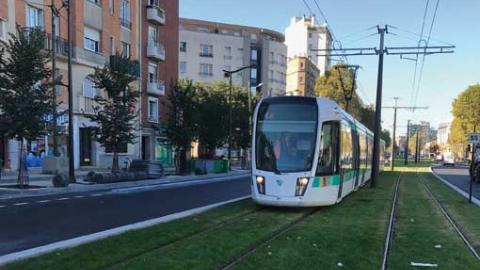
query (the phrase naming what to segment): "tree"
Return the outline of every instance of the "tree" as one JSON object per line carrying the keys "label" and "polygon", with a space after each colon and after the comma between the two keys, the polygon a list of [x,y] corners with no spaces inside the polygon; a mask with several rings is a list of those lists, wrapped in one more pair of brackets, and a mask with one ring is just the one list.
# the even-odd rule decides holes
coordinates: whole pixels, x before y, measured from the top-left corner
{"label": "tree", "polygon": [[198,107],[199,109],[198,138],[201,150],[201,156],[208,158],[212,158],[215,153],[215,149],[224,145],[227,143],[229,128],[229,112],[228,95],[229,85],[222,81],[206,85],[204,85],[198,89],[199,93],[199,102]]}
{"label": "tree", "polygon": [[175,161],[177,172],[181,174],[185,173],[186,167],[186,152],[190,147],[191,143],[198,137],[198,94],[197,89],[200,85],[196,84],[194,85],[192,81],[182,80],[175,83],[174,90],[169,93],[167,107],[169,108],[167,116],[166,133],[172,144],[177,150],[176,160]]}
{"label": "tree", "polygon": [[19,142],[19,164],[18,185],[24,186],[28,184],[28,175],[26,169],[24,140],[33,140],[40,136],[45,134],[46,117],[51,107],[50,100],[52,88],[48,82],[51,72],[46,66],[49,60],[48,55],[43,49],[45,40],[45,34],[41,29],[36,28],[26,31],[17,26],[18,35],[10,35],[11,39],[7,43],[6,47],[0,50],[0,132],[11,139],[17,139]]}
{"label": "tree", "polygon": [[[417,132],[413,132],[415,133],[412,133],[409,139],[408,148],[409,146],[409,153],[413,153],[412,154],[416,153],[417,141]],[[418,146],[420,151],[422,149],[422,145],[426,143],[428,139],[425,134],[426,133],[420,132],[418,132]]]}
{"label": "tree", "polygon": [[385,148],[389,148],[391,146],[392,140],[390,134],[390,132],[388,130],[384,129],[381,131],[380,138],[385,141]]}
{"label": "tree", "polygon": [[135,130],[135,120],[138,115],[136,107],[137,98],[139,93],[129,85],[137,79],[131,72],[137,67],[129,58],[117,54],[110,59],[110,63],[101,68],[97,67],[92,77],[94,83],[96,88],[103,90],[103,94],[94,97],[98,105],[94,107],[95,114],[86,116],[90,119],[98,124],[95,134],[99,143],[108,150],[113,153],[112,168],[112,172],[119,172],[118,154],[122,146],[124,147],[134,142],[136,136],[133,131]]}
{"label": "tree", "polygon": [[[316,82],[314,91],[316,96],[320,96],[328,98],[333,100],[337,102],[341,107],[345,110],[347,102],[345,98],[344,89],[351,89],[353,81],[353,74],[347,70],[343,68],[336,68],[344,64],[338,63],[338,64],[326,71],[324,75],[318,78]],[[361,116],[362,102],[356,92],[354,92],[351,99],[349,106],[349,113],[355,117],[360,120]],[[343,87],[342,86],[342,82],[343,80]]]}
{"label": "tree", "polygon": [[459,156],[464,156],[467,143],[467,135],[475,130],[478,131],[480,128],[480,84],[470,85],[466,90],[459,94],[452,104],[452,113],[454,117],[451,127],[451,131],[449,139],[449,143],[451,150]]}

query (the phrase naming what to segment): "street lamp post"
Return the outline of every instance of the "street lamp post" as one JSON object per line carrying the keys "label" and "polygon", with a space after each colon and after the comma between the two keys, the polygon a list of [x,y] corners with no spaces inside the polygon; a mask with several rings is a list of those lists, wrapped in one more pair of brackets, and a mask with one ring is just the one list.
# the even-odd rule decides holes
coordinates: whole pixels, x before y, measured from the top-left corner
{"label": "street lamp post", "polygon": [[250,66],[245,66],[235,70],[223,70],[225,77],[229,78],[229,122],[228,143],[228,156],[229,166],[231,169],[231,160],[232,140],[232,80],[233,74],[243,71],[243,70],[251,68],[256,67],[256,65],[248,65]]}

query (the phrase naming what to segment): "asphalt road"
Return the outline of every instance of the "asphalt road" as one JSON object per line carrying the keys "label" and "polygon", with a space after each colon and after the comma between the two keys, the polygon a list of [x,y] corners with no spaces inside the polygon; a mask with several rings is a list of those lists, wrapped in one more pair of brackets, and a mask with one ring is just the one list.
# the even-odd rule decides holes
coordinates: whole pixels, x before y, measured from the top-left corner
{"label": "asphalt road", "polygon": [[[469,177],[468,167],[462,166],[454,166],[456,167],[448,166],[440,166],[442,167],[437,167],[433,169],[437,174],[450,183],[458,187],[468,193],[469,191],[469,186],[470,182]],[[480,199],[480,183],[473,183],[472,195],[478,199]]]}
{"label": "asphalt road", "polygon": [[126,188],[102,192],[91,192],[63,195],[56,195],[0,201],[0,255],[3,255],[55,242],[106,230],[125,225],[160,217],[174,213],[208,205],[245,196],[250,194],[250,185],[247,177],[237,178],[238,179],[220,180],[216,182],[174,185],[161,185],[153,187],[133,188]]}

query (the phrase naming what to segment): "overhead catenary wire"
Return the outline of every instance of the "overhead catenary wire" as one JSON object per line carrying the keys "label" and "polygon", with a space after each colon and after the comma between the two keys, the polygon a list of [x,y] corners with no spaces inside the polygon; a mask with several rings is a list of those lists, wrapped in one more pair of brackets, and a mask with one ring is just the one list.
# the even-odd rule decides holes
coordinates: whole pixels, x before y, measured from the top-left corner
{"label": "overhead catenary wire", "polygon": [[[422,63],[420,69],[419,79],[418,80],[417,89],[414,101],[414,106],[416,106],[420,89],[420,86],[423,76],[424,67],[425,63],[425,59],[426,55],[423,55],[422,58]],[[439,6],[440,0],[437,0],[434,11],[432,20],[430,26],[427,39],[426,42],[426,46],[428,46],[430,41],[431,36],[437,15],[438,8]]]}

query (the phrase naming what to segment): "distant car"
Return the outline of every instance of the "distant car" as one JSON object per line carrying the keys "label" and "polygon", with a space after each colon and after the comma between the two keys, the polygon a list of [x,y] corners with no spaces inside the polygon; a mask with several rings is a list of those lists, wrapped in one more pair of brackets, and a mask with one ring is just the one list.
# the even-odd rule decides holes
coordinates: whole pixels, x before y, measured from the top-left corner
{"label": "distant car", "polygon": [[443,165],[446,166],[448,165],[455,166],[455,158],[453,154],[449,153],[445,155],[444,154]]}

